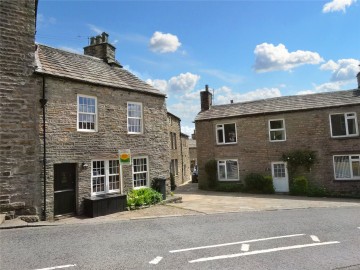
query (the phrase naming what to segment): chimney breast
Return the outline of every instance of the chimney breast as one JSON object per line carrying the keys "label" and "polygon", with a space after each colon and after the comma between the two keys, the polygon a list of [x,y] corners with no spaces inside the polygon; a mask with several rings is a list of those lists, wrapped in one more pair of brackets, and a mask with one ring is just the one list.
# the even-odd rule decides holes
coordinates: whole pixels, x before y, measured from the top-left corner
{"label": "chimney breast", "polygon": [[111,65],[116,65],[114,66],[122,67],[120,63],[119,62],[115,60],[115,50],[116,48],[112,45],[108,43],[108,37],[109,35],[107,33],[103,32],[102,34],[95,37],[91,37],[90,40],[90,45],[85,47],[84,48],[84,54],[102,59],[107,63]]}
{"label": "chimney breast", "polygon": [[200,93],[201,105],[201,111],[204,111],[209,110],[212,104],[212,95],[209,91],[208,85],[205,85],[205,91],[201,91]]}

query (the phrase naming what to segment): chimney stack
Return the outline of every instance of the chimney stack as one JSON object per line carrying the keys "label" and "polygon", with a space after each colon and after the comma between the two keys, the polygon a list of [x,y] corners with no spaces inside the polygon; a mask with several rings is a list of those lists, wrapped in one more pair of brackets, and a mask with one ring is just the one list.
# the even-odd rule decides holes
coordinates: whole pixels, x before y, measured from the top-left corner
{"label": "chimney stack", "polygon": [[90,45],[85,47],[84,48],[84,54],[102,59],[107,63],[111,65],[116,65],[114,66],[122,67],[120,63],[119,62],[115,60],[115,49],[116,49],[113,45],[108,43],[108,39],[109,35],[107,33],[103,32],[102,34],[95,37],[91,37],[90,40]]}
{"label": "chimney stack", "polygon": [[201,105],[201,111],[204,111],[209,110],[212,104],[212,95],[209,91],[209,89],[208,85],[205,85],[205,91],[201,91],[200,93]]}
{"label": "chimney stack", "polygon": [[[360,89],[360,72],[359,71],[357,75],[356,78],[357,76],[358,89]],[[360,65],[359,64],[359,66],[360,66]]]}
{"label": "chimney stack", "polygon": [[233,104],[233,100],[230,100],[230,103]]}

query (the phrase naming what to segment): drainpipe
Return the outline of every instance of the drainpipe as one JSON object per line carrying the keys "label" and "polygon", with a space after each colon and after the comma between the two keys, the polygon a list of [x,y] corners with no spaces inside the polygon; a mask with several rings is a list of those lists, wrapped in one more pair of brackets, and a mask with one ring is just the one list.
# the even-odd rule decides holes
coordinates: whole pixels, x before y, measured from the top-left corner
{"label": "drainpipe", "polygon": [[43,179],[43,188],[44,198],[43,215],[43,219],[46,220],[46,108],[47,100],[45,97],[45,76],[43,76],[42,85],[42,98],[39,100],[42,108],[43,120]]}

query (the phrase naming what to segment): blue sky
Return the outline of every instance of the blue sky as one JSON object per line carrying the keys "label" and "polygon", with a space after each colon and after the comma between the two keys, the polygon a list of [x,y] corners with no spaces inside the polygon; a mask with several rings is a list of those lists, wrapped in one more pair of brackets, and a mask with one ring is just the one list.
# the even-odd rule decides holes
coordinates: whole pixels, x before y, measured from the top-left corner
{"label": "blue sky", "polygon": [[181,118],[182,133],[191,134],[194,128],[193,120],[200,109],[200,91],[208,84],[215,94],[214,104],[225,104],[231,101],[239,102],[272,97],[340,90],[357,88],[356,75],[359,71],[360,49],[359,27],[360,3],[355,0],[295,1],[291,0],[283,1],[138,1],[71,1],[39,0],[36,42],[78,53],[83,53],[83,47],[88,44],[88,38],[104,32],[108,32],[110,41],[116,48],[116,59],[128,70],[167,94],[167,106],[169,111]]}

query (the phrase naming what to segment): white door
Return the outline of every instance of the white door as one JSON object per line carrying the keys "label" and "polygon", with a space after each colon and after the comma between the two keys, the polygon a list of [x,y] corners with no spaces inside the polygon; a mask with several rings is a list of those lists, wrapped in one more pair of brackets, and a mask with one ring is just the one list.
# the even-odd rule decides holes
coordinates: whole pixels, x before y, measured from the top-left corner
{"label": "white door", "polygon": [[287,167],[285,162],[273,162],[272,165],[272,173],[273,181],[275,192],[289,192],[289,183],[288,176]]}

